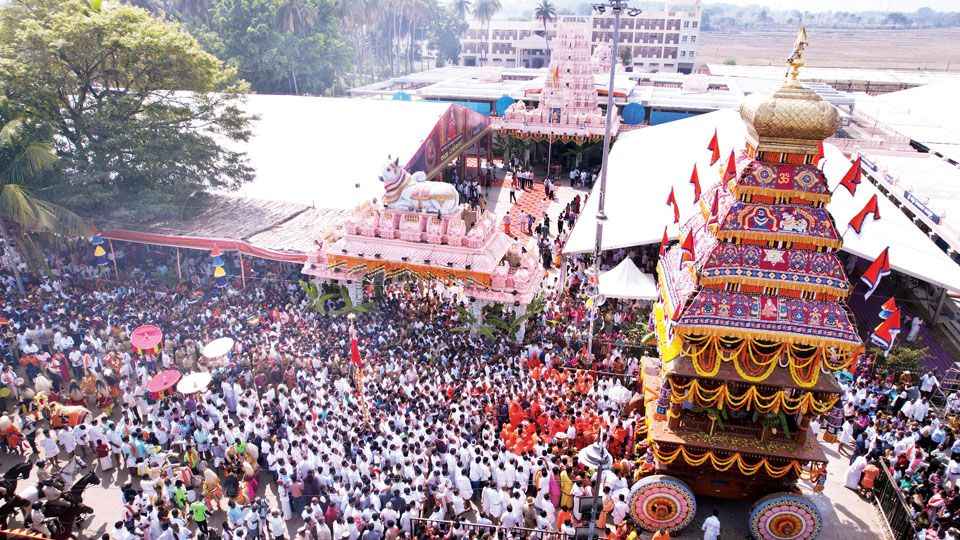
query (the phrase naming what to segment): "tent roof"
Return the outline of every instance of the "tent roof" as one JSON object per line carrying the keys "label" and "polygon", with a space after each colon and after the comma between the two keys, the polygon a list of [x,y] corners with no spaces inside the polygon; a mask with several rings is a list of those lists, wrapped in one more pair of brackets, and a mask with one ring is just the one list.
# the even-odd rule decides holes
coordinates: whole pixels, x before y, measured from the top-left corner
{"label": "tent roof", "polygon": [[599,293],[607,297],[649,300],[655,300],[657,296],[657,285],[654,277],[639,270],[628,256],[616,267],[599,275]]}
{"label": "tent roof", "polygon": [[[719,179],[719,165],[725,164],[732,147],[742,148],[746,129],[736,110],[724,110],[629,132],[620,136],[610,153],[605,212],[609,218],[603,232],[603,250],[659,243],[666,223],[670,239],[676,239],[678,226],[672,223],[672,208],[665,203],[670,190],[674,188],[683,221],[693,213],[693,187],[689,182],[694,161],[697,166],[700,180],[704,190]],[[889,245],[891,266],[901,272],[960,293],[960,267],[954,262],[868,181],[863,181],[853,199],[843,190],[835,194],[829,208],[842,232],[850,218],[862,209],[872,195],[878,194],[881,220],[867,223],[860,238],[850,231],[844,235],[843,250],[871,260]],[[568,254],[592,252],[595,237],[598,197],[592,193],[563,251]],[[840,151],[827,142],[824,172],[833,189],[851,164]],[[721,159],[714,168],[709,165],[710,153],[705,149],[715,128],[718,132]],[[600,190],[597,182],[593,191]]]}
{"label": "tent roof", "polygon": [[236,195],[257,199],[281,201],[330,208],[353,208],[359,201],[382,197],[383,188],[378,176],[389,153],[405,164],[416,152],[451,104],[416,101],[401,101],[250,94],[242,108],[245,112],[260,116],[252,128],[252,138],[240,148],[246,151],[256,178],[240,188]]}

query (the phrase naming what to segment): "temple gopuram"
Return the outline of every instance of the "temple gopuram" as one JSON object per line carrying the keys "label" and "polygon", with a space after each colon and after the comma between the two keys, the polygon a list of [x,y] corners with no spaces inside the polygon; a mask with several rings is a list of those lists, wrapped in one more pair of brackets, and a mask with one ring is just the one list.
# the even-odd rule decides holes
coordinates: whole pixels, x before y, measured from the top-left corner
{"label": "temple gopuram", "polygon": [[811,540],[819,534],[823,522],[815,504],[798,493],[801,480],[822,486],[827,459],[808,423],[815,416],[831,413],[841,393],[833,372],[850,365],[864,348],[844,301],[852,289],[837,255],[843,241],[827,208],[832,194],[815,161],[820,142],[838,129],[837,110],[795,80],[807,39],[802,29],[784,82],[778,89],[749,96],[739,110],[747,128],[746,144],[720,182],[704,190],[691,218],[680,227],[680,241],[667,250],[658,265],[660,297],[654,312],[660,359],[647,359],[643,370],[649,447],[644,461],[652,475],[639,480],[632,490],[630,510],[637,523],[647,530],[684,528],[694,518],[697,494],[756,501],[749,517],[751,534],[759,540]]}

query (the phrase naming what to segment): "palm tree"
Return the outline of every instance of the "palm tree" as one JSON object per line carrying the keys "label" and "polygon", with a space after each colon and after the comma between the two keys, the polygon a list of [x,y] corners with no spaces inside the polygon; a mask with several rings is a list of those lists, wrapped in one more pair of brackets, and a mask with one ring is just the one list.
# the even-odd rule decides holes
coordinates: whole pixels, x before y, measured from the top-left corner
{"label": "palm tree", "polygon": [[549,46],[547,28],[547,23],[556,19],[556,12],[555,8],[550,0],[541,0],[541,3],[535,8],[535,19],[542,21],[544,30],[544,37],[547,42],[547,51],[549,56]]}
{"label": "palm tree", "polygon": [[[276,14],[276,25],[279,30],[297,36],[305,37],[307,31],[313,28],[317,21],[318,14],[315,8],[307,4],[302,0],[278,0],[279,5]],[[297,79],[295,68],[291,67],[289,71],[293,94],[299,95]]]}
{"label": "palm tree", "polygon": [[[36,197],[25,185],[37,180],[41,174],[53,168],[57,160],[52,148],[53,132],[46,126],[33,124],[22,118],[5,119],[4,111],[0,111],[0,206],[0,232],[7,250],[16,243],[17,249],[28,264],[32,266],[31,261],[35,259],[43,262],[38,249],[24,232],[28,230],[45,233],[57,233],[74,236],[86,235],[89,229],[78,216],[67,210]],[[13,271],[20,294],[24,293],[21,276],[14,262]],[[8,224],[14,226],[12,242]]]}
{"label": "palm tree", "polygon": [[467,15],[471,13],[471,0],[452,0],[451,5],[452,10],[457,16],[461,20],[466,20]]}
{"label": "palm tree", "polygon": [[172,3],[174,8],[179,14],[182,22],[194,20],[199,20],[208,25],[211,21],[210,11],[212,8],[212,4],[211,0],[177,0]]}
{"label": "palm tree", "polygon": [[476,0],[473,11],[474,17],[478,19],[485,28],[484,35],[485,46],[481,56],[481,67],[487,55],[487,50],[489,47],[489,24],[492,19],[502,8],[500,0]]}

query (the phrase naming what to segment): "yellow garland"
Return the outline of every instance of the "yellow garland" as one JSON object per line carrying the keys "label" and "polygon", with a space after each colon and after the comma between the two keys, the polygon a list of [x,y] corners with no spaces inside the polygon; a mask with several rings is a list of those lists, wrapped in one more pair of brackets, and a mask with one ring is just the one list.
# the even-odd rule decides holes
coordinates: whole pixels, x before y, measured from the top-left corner
{"label": "yellow garland", "polygon": [[740,472],[746,476],[753,476],[762,467],[770,477],[781,477],[793,470],[801,479],[812,481],[824,470],[825,466],[814,469],[804,469],[797,460],[793,460],[787,465],[780,467],[773,466],[765,457],[753,465],[747,465],[740,452],[736,452],[727,458],[720,458],[711,451],[698,455],[689,452],[682,445],[672,452],[664,453],[654,444],[654,455],[658,462],[667,466],[681,456],[688,465],[699,467],[709,460],[712,467],[721,472],[728,470],[733,464],[737,465]]}
{"label": "yellow garland", "polygon": [[[806,346],[795,344],[781,344],[765,362],[758,360],[757,340],[730,338],[719,336],[703,336],[697,337],[685,336],[681,341],[689,347],[682,347],[682,353],[690,358],[695,371],[700,377],[715,377],[720,370],[720,362],[732,361],[737,372],[744,380],[756,383],[768,378],[777,365],[790,368],[791,377],[800,387],[807,388],[815,386],[818,380],[820,371],[835,371],[849,367],[854,362],[861,351],[857,349],[846,354],[838,353],[827,347]],[[745,346],[751,360],[756,365],[767,368],[760,376],[754,376],[748,374],[741,363],[741,358]],[[701,361],[702,355],[712,348],[715,355],[715,361],[711,369],[706,369]],[[799,370],[807,369],[815,360],[820,365],[808,381],[799,377]],[[734,350],[730,351],[722,349],[721,344],[732,345],[739,341],[742,343]],[[817,350],[806,360],[799,359],[796,354]]]}
{"label": "yellow garland", "polygon": [[726,384],[712,390],[703,388],[699,379],[693,379],[685,385],[675,384],[672,378],[668,378],[671,390],[671,403],[682,403],[694,398],[698,406],[705,407],[716,406],[719,402],[721,407],[725,404],[732,409],[740,409],[746,404],[762,413],[783,411],[789,414],[803,413],[824,414],[830,411],[838,400],[840,396],[834,396],[822,401],[815,398],[812,393],[806,392],[803,396],[794,398],[786,395],[785,391],[781,390],[769,396],[764,396],[753,386],[749,387],[744,393],[739,396],[732,394]]}

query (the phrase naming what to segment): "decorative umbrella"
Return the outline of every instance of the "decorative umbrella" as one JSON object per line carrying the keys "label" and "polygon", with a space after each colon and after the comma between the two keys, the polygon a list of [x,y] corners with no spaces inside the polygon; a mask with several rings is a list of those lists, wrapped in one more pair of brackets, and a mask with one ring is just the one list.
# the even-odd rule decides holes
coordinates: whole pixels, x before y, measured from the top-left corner
{"label": "decorative umbrella", "polygon": [[198,373],[192,373],[183,377],[177,385],[176,390],[183,394],[191,394],[199,392],[205,389],[211,382],[212,378],[210,374],[205,372],[200,372]]}
{"label": "decorative umbrella", "polygon": [[171,394],[171,389],[180,379],[182,374],[177,370],[174,369],[170,370],[166,370],[153,377],[147,384],[146,389],[148,395],[151,399],[155,400],[167,397]]}
{"label": "decorative umbrella", "polygon": [[136,353],[143,354],[156,354],[160,352],[163,335],[162,331],[154,325],[144,325],[137,328],[132,332],[130,337],[132,345]]}
{"label": "decorative umbrella", "polygon": [[204,346],[203,349],[202,356],[212,359],[221,357],[227,355],[233,348],[235,342],[233,338],[227,337],[223,337],[211,341]]}
{"label": "decorative umbrella", "polygon": [[214,266],[214,276],[216,279],[216,286],[220,288],[227,286],[226,273],[223,267],[224,263],[221,256],[222,254],[221,250],[215,245],[210,254],[212,258],[212,263]]}

